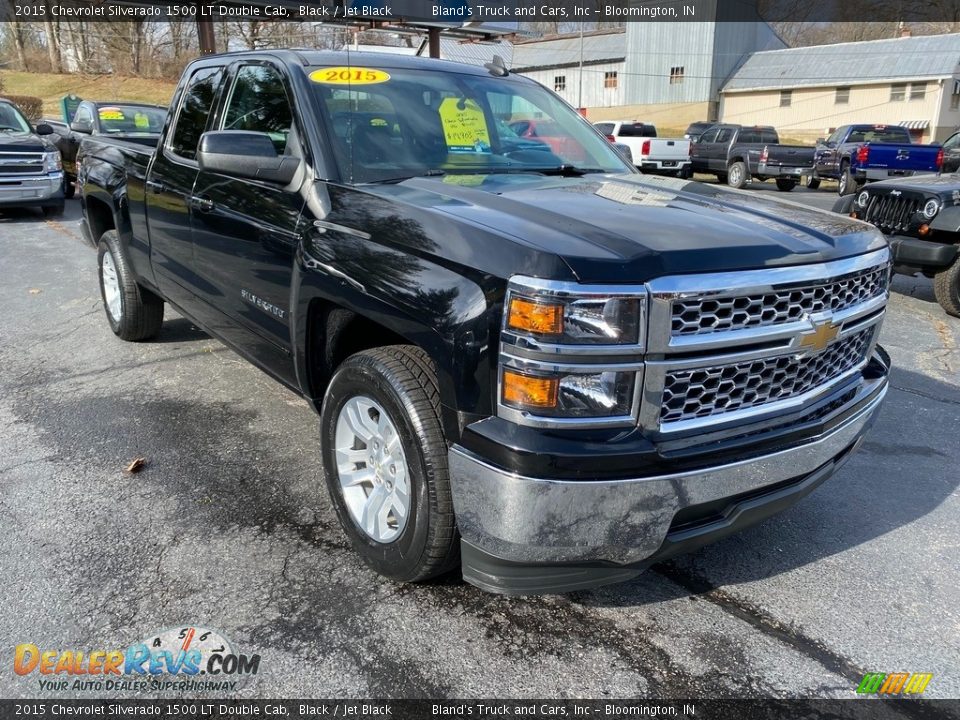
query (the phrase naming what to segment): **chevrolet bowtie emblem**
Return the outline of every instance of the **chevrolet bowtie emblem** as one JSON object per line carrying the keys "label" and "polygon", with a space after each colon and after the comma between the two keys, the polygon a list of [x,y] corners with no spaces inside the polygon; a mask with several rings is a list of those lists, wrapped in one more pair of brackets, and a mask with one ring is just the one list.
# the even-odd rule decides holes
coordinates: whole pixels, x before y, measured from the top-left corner
{"label": "chevrolet bowtie emblem", "polygon": [[805,348],[809,348],[817,351],[822,350],[834,340],[839,335],[839,328],[828,321],[818,323],[814,322],[814,331],[803,335],[800,343],[800,347]]}

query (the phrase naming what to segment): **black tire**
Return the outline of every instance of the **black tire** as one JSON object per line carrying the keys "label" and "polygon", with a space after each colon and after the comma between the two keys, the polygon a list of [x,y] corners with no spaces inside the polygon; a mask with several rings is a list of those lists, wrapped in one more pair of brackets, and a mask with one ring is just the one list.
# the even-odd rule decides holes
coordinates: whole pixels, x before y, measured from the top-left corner
{"label": "black tire", "polygon": [[[447,463],[447,445],[440,421],[440,402],[435,371],[427,353],[413,346],[402,345],[373,349],[352,355],[338,367],[327,389],[321,412],[322,449],[327,486],[340,522],[354,549],[372,569],[389,578],[403,582],[420,582],[450,571],[459,564],[459,537],[454,514]],[[396,429],[406,460],[410,505],[405,524],[391,542],[379,542],[360,527],[351,514],[341,487],[336,448],[337,421],[345,404],[359,396],[370,398],[383,408]]]}
{"label": "black tire", "polygon": [[839,195],[844,196],[854,194],[858,188],[856,180],[850,170],[849,163],[845,162],[841,165],[840,169],[838,191]]}
{"label": "black tire", "polygon": [[65,204],[62,199],[59,203],[52,205],[46,205],[42,207],[42,212],[44,217],[58,217],[63,215],[65,210]]}
{"label": "black tire", "polygon": [[818,189],[820,187],[821,181],[818,177],[814,176],[810,176],[807,178],[806,185],[807,189],[814,190]]}
{"label": "black tire", "polygon": [[745,187],[750,177],[745,163],[741,161],[732,162],[728,167],[728,171],[726,175],[726,181],[729,186],[738,189]]}
{"label": "black tire", "polygon": [[76,188],[74,182],[68,179],[65,179],[63,189],[65,199],[71,199],[75,196]]}
{"label": "black tire", "polygon": [[691,179],[693,175],[693,170],[688,166],[678,171],[677,176],[680,179]]}
{"label": "black tire", "polygon": [[960,258],[958,258],[946,269],[934,275],[934,291],[937,301],[948,314],[955,317],[960,317]]}
{"label": "black tire", "polygon": [[716,177],[718,182],[722,184],[728,183],[727,182],[727,174],[725,173],[716,173]]}
{"label": "black tire", "polygon": [[[164,302],[160,297],[137,283],[116,232],[111,230],[107,232],[101,237],[98,248],[98,273],[102,298],[106,316],[114,334],[126,341],[139,341],[149,339],[158,333],[163,322]],[[119,317],[115,317],[108,304],[104,275],[104,257],[109,254],[116,276],[119,289]]]}
{"label": "black tire", "polygon": [[778,190],[784,192],[790,192],[796,187],[797,183],[796,179],[788,178],[778,178],[775,182]]}

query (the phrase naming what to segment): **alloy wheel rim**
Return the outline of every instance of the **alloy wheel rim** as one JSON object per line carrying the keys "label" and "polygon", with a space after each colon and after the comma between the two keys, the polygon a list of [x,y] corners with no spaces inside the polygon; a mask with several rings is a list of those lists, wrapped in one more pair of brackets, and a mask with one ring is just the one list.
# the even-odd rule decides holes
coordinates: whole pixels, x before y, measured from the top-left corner
{"label": "alloy wheel rim", "polygon": [[101,269],[104,293],[104,298],[108,313],[115,322],[120,322],[122,315],[121,295],[119,281],[115,265],[112,258],[112,254],[109,251],[103,254]]}
{"label": "alloy wheel rim", "polygon": [[395,425],[381,405],[368,396],[355,396],[344,404],[338,415],[335,432],[335,451],[337,474],[343,499],[353,521],[373,541],[386,544],[394,541],[404,530],[410,510],[411,501],[408,467],[400,438]]}
{"label": "alloy wheel rim", "polygon": [[730,172],[730,179],[733,184],[736,184],[740,182],[740,177],[741,173],[738,167],[733,167]]}

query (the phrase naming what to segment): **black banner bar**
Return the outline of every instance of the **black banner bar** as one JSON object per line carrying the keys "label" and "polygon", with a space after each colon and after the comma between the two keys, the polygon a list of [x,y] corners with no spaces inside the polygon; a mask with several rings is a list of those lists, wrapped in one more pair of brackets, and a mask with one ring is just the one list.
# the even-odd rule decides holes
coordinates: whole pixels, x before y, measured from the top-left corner
{"label": "black banner bar", "polygon": [[945,720],[960,719],[960,700],[884,699],[874,697],[843,700],[726,700],[708,699],[670,700],[643,699],[629,700],[575,700],[523,699],[501,700],[228,700],[205,699],[159,700],[62,700],[48,699],[0,701],[0,715],[3,719],[58,720],[65,718],[169,718],[173,720],[232,720],[252,718],[292,719],[309,718],[417,719],[436,718],[495,720],[526,718],[541,720],[605,718],[687,718],[695,720],[750,720],[812,718],[829,718],[837,720]]}

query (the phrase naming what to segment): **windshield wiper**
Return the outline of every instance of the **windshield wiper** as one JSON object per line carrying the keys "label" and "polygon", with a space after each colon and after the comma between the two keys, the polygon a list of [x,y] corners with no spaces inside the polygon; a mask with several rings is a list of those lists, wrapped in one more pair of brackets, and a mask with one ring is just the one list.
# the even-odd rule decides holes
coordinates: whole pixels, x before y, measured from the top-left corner
{"label": "windshield wiper", "polygon": [[438,169],[433,169],[420,173],[377,180],[371,180],[364,184],[391,184],[398,183],[415,178],[426,177],[437,177],[447,175],[446,171]]}
{"label": "windshield wiper", "polygon": [[570,164],[563,164],[558,166],[550,168],[530,168],[526,171],[540,173],[546,175],[568,177],[579,177],[587,174],[606,173],[607,170],[600,168],[586,168],[580,167]]}

